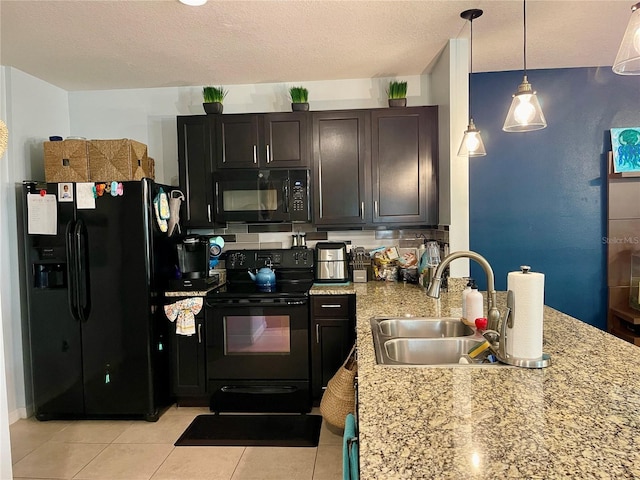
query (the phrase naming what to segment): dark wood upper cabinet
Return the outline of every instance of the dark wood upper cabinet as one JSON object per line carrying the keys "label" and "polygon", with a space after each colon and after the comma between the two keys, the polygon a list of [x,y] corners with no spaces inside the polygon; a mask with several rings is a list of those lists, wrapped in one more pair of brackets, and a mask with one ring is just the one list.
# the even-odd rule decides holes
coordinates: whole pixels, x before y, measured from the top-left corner
{"label": "dark wood upper cabinet", "polygon": [[373,224],[410,224],[433,225],[437,224],[437,107],[411,107],[407,108],[371,110],[371,134],[372,138],[371,163],[373,206]]}
{"label": "dark wood upper cabinet", "polygon": [[339,112],[316,112],[312,114],[313,161],[314,185],[314,225],[345,225],[361,226],[371,221],[370,200],[370,180],[369,173],[370,117],[368,111],[343,111]]}
{"label": "dark wood upper cabinet", "polygon": [[262,149],[265,154],[266,166],[273,167],[279,167],[296,168],[309,166],[310,152],[309,113],[304,112],[292,112],[288,113],[262,114],[264,132]]}
{"label": "dark wood upper cabinet", "polygon": [[221,169],[232,168],[279,168],[306,167],[309,163],[309,147],[308,114],[304,112],[287,112],[267,114],[243,114],[219,115],[217,121],[217,128],[218,148],[216,158],[216,166]]}
{"label": "dark wood upper cabinet", "polygon": [[314,224],[326,226],[360,226],[437,225],[437,160],[438,156],[437,133],[437,106],[312,113],[314,184]]}
{"label": "dark wood upper cabinet", "polygon": [[181,220],[183,225],[189,227],[206,227],[213,226],[215,222],[213,209],[212,156],[215,139],[212,134],[215,123],[215,117],[203,115],[196,116],[177,116],[178,156],[180,188],[185,195],[185,200],[181,206]]}
{"label": "dark wood upper cabinet", "polygon": [[218,147],[218,155],[216,155],[216,164],[217,168],[259,168],[259,136],[258,115],[234,114],[226,115],[220,115],[217,124],[217,134],[219,140]]}
{"label": "dark wood upper cabinet", "polygon": [[438,106],[416,107],[310,112],[291,112],[256,114],[236,114],[178,117],[178,134],[180,185],[187,198],[181,218],[186,227],[209,227],[215,224],[213,180],[218,169],[261,168],[312,168],[313,225],[340,228],[371,228],[438,225]]}

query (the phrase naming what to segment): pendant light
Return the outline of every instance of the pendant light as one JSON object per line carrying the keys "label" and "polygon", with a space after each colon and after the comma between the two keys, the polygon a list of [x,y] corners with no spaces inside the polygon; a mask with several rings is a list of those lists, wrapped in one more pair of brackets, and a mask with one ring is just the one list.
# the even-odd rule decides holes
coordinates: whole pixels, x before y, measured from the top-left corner
{"label": "pendant light", "polygon": [[526,59],[526,0],[523,0],[523,48],[524,70],[524,78],[517,91],[513,96],[512,102],[503,126],[503,131],[508,132],[525,132],[543,129],[547,126],[546,120],[539,103],[536,94],[527,78]]}
{"label": "pendant light", "polygon": [[464,156],[473,157],[486,155],[486,151],[479,131],[477,130],[472,118],[471,109],[472,100],[471,91],[471,76],[473,72],[473,65],[472,61],[473,49],[473,20],[481,16],[484,12],[479,9],[472,9],[461,12],[460,16],[470,22],[470,63],[469,86],[469,123],[467,129],[464,134],[457,156]]}
{"label": "pendant light", "polygon": [[632,13],[627,27],[612,68],[613,72],[620,75],[640,75],[640,3],[637,3],[631,7]]}

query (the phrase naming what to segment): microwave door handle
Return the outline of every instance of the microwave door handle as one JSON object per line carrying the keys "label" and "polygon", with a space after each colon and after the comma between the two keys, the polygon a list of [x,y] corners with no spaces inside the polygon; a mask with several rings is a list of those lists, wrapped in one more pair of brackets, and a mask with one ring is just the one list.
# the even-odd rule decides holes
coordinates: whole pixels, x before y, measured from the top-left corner
{"label": "microwave door handle", "polygon": [[289,205],[290,201],[289,196],[289,178],[287,178],[283,183],[283,191],[284,197],[283,201],[284,207],[284,211],[285,213],[289,213]]}

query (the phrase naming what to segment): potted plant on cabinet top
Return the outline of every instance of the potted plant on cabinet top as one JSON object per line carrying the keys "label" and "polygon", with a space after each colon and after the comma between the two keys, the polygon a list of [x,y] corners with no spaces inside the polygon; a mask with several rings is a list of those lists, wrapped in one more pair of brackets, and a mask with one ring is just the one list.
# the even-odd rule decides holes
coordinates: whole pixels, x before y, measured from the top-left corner
{"label": "potted plant on cabinet top", "polygon": [[308,90],[303,87],[294,87],[289,88],[289,92],[291,100],[292,111],[309,111],[308,96]]}
{"label": "potted plant on cabinet top", "polygon": [[203,99],[204,101],[203,105],[204,109],[207,114],[218,114],[222,113],[223,109],[223,101],[227,94],[227,92],[222,86],[218,87],[209,86],[205,86],[203,89]]}
{"label": "potted plant on cabinet top", "polygon": [[389,86],[387,90],[388,98],[388,102],[390,107],[402,107],[406,106],[407,81],[390,81]]}

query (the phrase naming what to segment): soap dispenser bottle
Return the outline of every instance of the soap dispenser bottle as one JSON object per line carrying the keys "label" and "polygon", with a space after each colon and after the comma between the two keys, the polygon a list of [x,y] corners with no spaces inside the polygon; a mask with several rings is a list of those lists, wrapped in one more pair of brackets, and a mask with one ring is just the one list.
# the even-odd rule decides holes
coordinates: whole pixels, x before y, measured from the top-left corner
{"label": "soap dispenser bottle", "polygon": [[466,316],[463,320],[463,322],[470,326],[475,326],[475,319],[483,317],[483,296],[478,290],[477,286],[473,280],[472,282],[471,289],[466,298]]}
{"label": "soap dispenser bottle", "polygon": [[471,291],[471,286],[473,282],[473,278],[468,278],[468,282],[466,286],[462,292],[462,318],[465,319],[467,318],[467,312],[466,301],[468,293]]}

